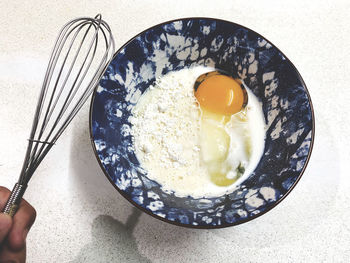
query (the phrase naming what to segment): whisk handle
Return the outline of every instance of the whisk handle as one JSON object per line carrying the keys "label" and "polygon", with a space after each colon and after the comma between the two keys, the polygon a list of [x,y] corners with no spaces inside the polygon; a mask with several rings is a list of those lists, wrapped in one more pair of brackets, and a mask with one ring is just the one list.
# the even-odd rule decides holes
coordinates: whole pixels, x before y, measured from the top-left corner
{"label": "whisk handle", "polygon": [[18,209],[24,193],[27,187],[27,185],[23,185],[18,183],[16,183],[5,206],[2,212],[11,216],[12,218]]}

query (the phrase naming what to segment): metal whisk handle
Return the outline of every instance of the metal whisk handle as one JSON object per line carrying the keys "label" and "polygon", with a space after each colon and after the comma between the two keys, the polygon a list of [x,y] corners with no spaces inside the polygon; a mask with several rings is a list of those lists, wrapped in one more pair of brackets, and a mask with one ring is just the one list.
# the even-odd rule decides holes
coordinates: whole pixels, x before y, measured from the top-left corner
{"label": "metal whisk handle", "polygon": [[13,217],[15,213],[16,213],[18,209],[24,193],[27,187],[27,185],[23,185],[18,183],[16,183],[6,204],[2,212],[7,214]]}

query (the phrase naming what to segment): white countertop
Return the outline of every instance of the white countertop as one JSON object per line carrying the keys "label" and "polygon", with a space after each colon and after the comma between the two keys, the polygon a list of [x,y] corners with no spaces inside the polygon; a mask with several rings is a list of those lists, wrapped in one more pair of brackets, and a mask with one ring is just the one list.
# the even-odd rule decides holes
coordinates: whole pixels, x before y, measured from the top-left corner
{"label": "white countertop", "polygon": [[[160,221],[137,210],[117,192],[104,176],[95,159],[90,142],[88,128],[88,103],[82,110],[72,125],[45,159],[31,181],[25,197],[36,209],[38,214],[36,222],[29,235],[27,245],[28,262],[322,262],[347,262],[350,257],[350,141],[348,137],[350,129],[350,87],[350,29],[349,24],[350,2],[346,0],[340,1],[212,1],[164,0],[144,1],[60,0],[50,1],[28,0],[24,1],[0,1],[0,8],[0,124],[0,184],[12,188],[20,171],[36,102],[48,57],[59,29],[67,21],[78,16],[93,16],[100,11],[110,25],[115,35],[117,48],[141,31],[158,23],[181,17],[204,16],[225,19],[248,27],[263,35],[283,51],[299,70],[310,92],[314,106],[316,119],[316,138],[310,162],[300,182],[287,198],[270,212],[250,222],[234,227],[217,230],[195,230],[178,227]],[[127,230],[125,223],[133,226]]]}

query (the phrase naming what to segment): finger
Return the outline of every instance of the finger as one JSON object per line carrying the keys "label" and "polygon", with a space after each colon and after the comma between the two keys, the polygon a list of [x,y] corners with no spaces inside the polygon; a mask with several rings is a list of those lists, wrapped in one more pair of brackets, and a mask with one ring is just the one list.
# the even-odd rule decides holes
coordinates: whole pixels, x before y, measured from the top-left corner
{"label": "finger", "polygon": [[10,216],[6,214],[0,213],[0,247],[4,240],[5,240],[7,236],[10,231],[12,224],[12,220]]}
{"label": "finger", "polygon": [[9,246],[12,250],[17,251],[21,250],[25,245],[25,243],[26,237],[29,231],[35,220],[36,216],[36,212],[35,210],[26,200],[22,199],[18,210],[16,214],[14,215],[13,220],[13,224],[10,232],[8,235],[8,244]]}
{"label": "finger", "polygon": [[5,206],[7,201],[9,197],[11,192],[10,191],[10,190],[4,187],[0,186],[0,211],[2,211]]}
{"label": "finger", "polygon": [[[6,238],[11,228],[12,222],[12,218],[8,215],[1,213],[0,214],[0,246]],[[2,211],[10,195],[10,191],[6,188],[4,187],[0,187],[0,211]]]}
{"label": "finger", "polygon": [[8,247],[8,245],[5,245],[0,248],[0,262],[3,263],[9,263],[13,262],[24,263],[26,259],[26,246],[25,246],[20,250],[15,252]]}

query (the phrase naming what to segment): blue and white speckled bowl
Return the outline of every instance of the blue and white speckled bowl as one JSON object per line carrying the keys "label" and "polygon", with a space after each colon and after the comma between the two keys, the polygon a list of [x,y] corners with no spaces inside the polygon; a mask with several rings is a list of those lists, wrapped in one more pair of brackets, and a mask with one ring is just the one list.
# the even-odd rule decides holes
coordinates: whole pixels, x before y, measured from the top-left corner
{"label": "blue and white speckled bowl", "polygon": [[[95,153],[100,164],[107,177],[120,193],[137,207],[161,220],[178,225],[199,228],[217,228],[235,225],[251,220],[273,208],[293,189],[304,171],[310,156],[314,137],[314,117],[310,98],[304,82],[295,67],[276,47],[260,35],[249,29],[233,23],[221,20],[208,18],[187,18],[164,23],[146,30],[129,41],[116,53],[93,96],[90,113],[91,136]],[[140,96],[156,78],[171,71],[182,69],[194,65],[204,65],[223,70],[244,81],[247,85],[262,102],[264,113],[268,128],[264,154],[255,171],[231,194],[213,198],[194,199],[190,197],[180,198],[171,193],[162,191],[161,186],[147,177],[147,171],[143,170],[133,151],[130,118],[132,109]]]}

